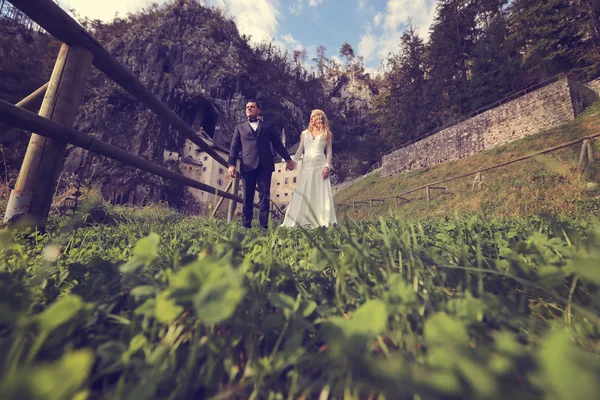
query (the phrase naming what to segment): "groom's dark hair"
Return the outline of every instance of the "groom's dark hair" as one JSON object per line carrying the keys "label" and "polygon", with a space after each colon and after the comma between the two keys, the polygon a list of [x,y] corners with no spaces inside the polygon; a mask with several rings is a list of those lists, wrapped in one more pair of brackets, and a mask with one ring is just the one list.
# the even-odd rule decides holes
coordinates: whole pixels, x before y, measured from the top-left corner
{"label": "groom's dark hair", "polygon": [[261,109],[261,105],[258,101],[254,99],[249,99],[247,103],[255,103],[258,109]]}

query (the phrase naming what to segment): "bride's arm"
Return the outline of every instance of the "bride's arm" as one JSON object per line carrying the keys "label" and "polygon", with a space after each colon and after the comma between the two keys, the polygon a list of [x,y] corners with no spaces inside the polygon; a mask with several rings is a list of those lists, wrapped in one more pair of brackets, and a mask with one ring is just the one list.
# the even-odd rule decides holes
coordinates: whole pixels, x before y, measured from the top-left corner
{"label": "bride's arm", "polygon": [[329,168],[329,170],[331,170],[332,156],[332,139],[330,135],[327,141],[326,152],[326,162],[325,166]]}
{"label": "bride's arm", "polygon": [[300,159],[304,152],[304,132],[302,132],[300,138],[300,143],[298,148],[294,156],[292,157],[295,162],[298,163]]}

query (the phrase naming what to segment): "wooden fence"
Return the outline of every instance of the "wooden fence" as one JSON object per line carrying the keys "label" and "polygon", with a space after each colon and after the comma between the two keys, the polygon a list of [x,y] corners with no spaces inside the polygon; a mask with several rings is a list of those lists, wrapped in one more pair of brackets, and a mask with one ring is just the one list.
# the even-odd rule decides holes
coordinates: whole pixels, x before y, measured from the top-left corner
{"label": "wooden fence", "polygon": [[63,43],[49,82],[15,105],[0,100],[0,121],[7,124],[33,133],[14,189],[11,193],[5,216],[5,222],[23,214],[32,218],[38,230],[44,229],[52,201],[52,197],[63,166],[66,147],[69,143],[158,176],[229,199],[228,221],[231,221],[237,202],[244,200],[237,194],[239,171],[234,178],[233,193],[226,192],[179,174],[77,131],[72,128],[82,97],[86,77],[92,64],[151,110],[163,121],[172,126],[226,168],[229,164],[189,126],[163,103],[129,71],[125,68],[82,27],[52,0],[10,0],[13,6]]}
{"label": "wooden fence", "polygon": [[[540,151],[505,162],[481,169],[462,174],[458,176],[432,182],[426,184],[391,196],[362,200],[357,200],[350,203],[339,203],[335,206],[341,211],[345,206],[355,210],[359,204],[369,204],[372,210],[374,203],[385,204],[385,200],[393,200],[396,208],[400,200],[406,200],[405,196],[412,193],[422,190],[426,190],[427,201],[431,201],[431,190],[442,190],[447,191],[447,187],[439,185],[471,176],[476,175],[480,182],[483,173],[544,154],[552,152],[581,143],[582,147],[579,160],[579,169],[582,170],[585,166],[593,161],[593,156],[591,142],[592,139],[600,136],[600,133],[586,136],[545,149]],[[473,187],[479,182],[475,181]]]}

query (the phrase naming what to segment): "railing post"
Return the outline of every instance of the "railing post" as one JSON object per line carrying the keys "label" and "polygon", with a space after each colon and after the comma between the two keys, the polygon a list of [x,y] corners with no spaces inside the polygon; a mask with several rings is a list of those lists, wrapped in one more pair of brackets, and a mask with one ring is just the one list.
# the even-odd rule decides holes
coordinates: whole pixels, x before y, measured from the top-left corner
{"label": "railing post", "polygon": [[[234,214],[235,214],[235,210],[237,207],[237,202],[234,200],[230,200],[229,205],[228,213],[227,222],[230,223],[232,222]],[[233,187],[232,192],[233,194],[238,195],[239,187],[239,181],[240,177],[239,174],[236,174],[233,181]]]}
{"label": "railing post", "polygon": [[430,199],[430,186],[427,186],[426,188],[427,196],[427,200],[429,203]]}
{"label": "railing post", "polygon": [[[64,164],[66,144],[55,141],[36,134],[32,133],[25,157],[14,189],[11,193],[4,219],[4,223],[23,214],[29,217],[38,229],[44,230],[51,205],[54,192]],[[69,127],[73,125],[83,95],[85,80],[93,61],[93,57],[90,51],[82,47],[63,44],[61,48],[40,110],[39,115]]]}

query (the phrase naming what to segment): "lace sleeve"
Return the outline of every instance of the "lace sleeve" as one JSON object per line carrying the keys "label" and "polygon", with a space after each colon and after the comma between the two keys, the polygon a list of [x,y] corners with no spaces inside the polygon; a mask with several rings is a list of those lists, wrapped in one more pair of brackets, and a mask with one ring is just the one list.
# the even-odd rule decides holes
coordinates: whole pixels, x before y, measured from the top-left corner
{"label": "lace sleeve", "polygon": [[329,167],[330,171],[332,170],[332,165],[331,167],[332,159],[332,140],[330,135],[328,142],[327,140],[326,153],[326,162],[325,166]]}
{"label": "lace sleeve", "polygon": [[295,162],[298,163],[300,159],[304,152],[304,132],[302,132],[300,136],[300,143],[298,148],[294,156],[292,157]]}

